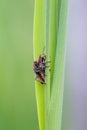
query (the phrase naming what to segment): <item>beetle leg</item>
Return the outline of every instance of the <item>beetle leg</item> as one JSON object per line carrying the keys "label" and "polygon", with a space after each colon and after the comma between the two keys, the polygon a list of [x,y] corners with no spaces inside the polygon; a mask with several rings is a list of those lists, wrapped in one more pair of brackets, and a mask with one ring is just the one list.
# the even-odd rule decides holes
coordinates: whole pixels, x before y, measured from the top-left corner
{"label": "beetle leg", "polygon": [[49,68],[51,66],[45,66],[45,68]]}
{"label": "beetle leg", "polygon": [[47,84],[45,82],[41,82],[38,78],[37,80],[38,76],[36,79],[36,81],[41,83],[42,84]]}
{"label": "beetle leg", "polygon": [[47,61],[44,63],[50,63],[52,61]]}

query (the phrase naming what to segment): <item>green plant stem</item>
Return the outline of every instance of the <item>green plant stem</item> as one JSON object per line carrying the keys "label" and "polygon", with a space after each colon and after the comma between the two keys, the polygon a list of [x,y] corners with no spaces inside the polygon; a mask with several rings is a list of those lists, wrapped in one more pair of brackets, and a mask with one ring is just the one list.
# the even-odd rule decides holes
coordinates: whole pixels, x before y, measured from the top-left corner
{"label": "green plant stem", "polygon": [[47,58],[46,60],[50,60],[51,61],[50,66],[51,71],[50,72],[48,68],[46,71],[46,85],[42,85],[42,84],[36,81],[35,84],[36,93],[37,107],[39,124],[40,130],[61,130],[62,109],[63,100],[64,80],[64,73],[65,59],[65,55],[66,39],[65,41],[66,33],[66,28],[67,10],[68,0],[36,0],[35,3],[35,8],[34,27],[34,60],[37,60],[39,56],[39,55],[43,53],[43,49],[45,46],[45,50],[44,53],[46,54]]}
{"label": "green plant stem", "polygon": [[50,59],[51,63],[50,66],[51,70],[50,75],[50,92],[52,89],[52,83],[53,79],[54,67],[56,52],[57,40],[57,34],[59,27],[58,29],[59,25],[59,20],[60,12],[61,0],[50,0],[50,6],[49,11],[50,9],[49,18],[49,36],[50,42],[49,40],[50,44]]}
{"label": "green plant stem", "polygon": [[65,53],[66,39],[65,41],[66,35],[66,28],[67,10],[68,0],[62,0],[61,5],[60,14],[59,23],[59,27],[57,41],[56,57],[55,62],[55,67],[53,79],[52,90],[51,99],[49,109],[49,114],[48,118],[49,118],[48,122],[48,126],[47,130],[61,130],[61,126],[62,112],[63,97],[64,83],[64,74],[65,58]]}
{"label": "green plant stem", "polygon": [[[45,28],[45,22],[44,24],[45,16],[45,1],[43,0],[36,0],[35,3],[35,8],[34,23],[34,46],[33,44],[34,48],[33,46],[34,50],[34,60],[38,59],[39,55],[43,53],[42,52],[44,47],[45,40],[44,42]],[[43,85],[40,83],[36,81],[35,84],[36,96],[37,104],[38,118],[39,122],[39,126],[40,130],[45,130],[45,110],[44,95],[44,85]]]}
{"label": "green plant stem", "polygon": [[[49,61],[50,59],[50,54],[49,56],[50,52],[50,48],[49,37],[49,9],[50,5],[49,7],[50,0],[45,0],[45,38],[46,50],[46,54],[45,52],[46,56],[46,60]],[[50,100],[50,74],[49,69],[46,69],[46,76],[47,74],[46,79],[46,83],[44,97],[45,95],[45,130],[46,130],[47,124],[48,117],[47,119],[48,115],[48,108]],[[48,66],[50,65],[48,64],[47,64]]]}

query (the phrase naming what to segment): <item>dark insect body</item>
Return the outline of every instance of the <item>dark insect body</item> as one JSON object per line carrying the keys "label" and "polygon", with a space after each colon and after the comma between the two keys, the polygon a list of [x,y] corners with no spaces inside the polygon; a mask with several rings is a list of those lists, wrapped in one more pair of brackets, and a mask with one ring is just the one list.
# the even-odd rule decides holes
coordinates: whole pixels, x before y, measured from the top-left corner
{"label": "dark insect body", "polygon": [[34,71],[36,75],[36,79],[35,77],[36,81],[37,81],[41,83],[42,84],[47,84],[45,82],[45,78],[46,74],[45,73],[45,69],[49,66],[46,66],[46,62],[47,63],[50,61],[46,61],[46,56],[47,55],[43,54],[41,55],[40,55],[37,61],[34,61],[33,68]]}

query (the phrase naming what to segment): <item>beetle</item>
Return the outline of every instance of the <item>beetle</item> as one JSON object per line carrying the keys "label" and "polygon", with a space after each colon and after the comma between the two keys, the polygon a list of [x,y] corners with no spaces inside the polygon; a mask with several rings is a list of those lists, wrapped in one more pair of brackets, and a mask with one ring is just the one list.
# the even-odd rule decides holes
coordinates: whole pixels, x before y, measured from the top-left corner
{"label": "beetle", "polygon": [[47,67],[50,67],[45,65],[47,64],[45,63],[49,63],[49,61],[46,61],[46,55],[45,54],[41,54],[38,59],[39,60],[34,61],[33,67],[34,73],[35,71],[36,76],[35,80],[39,81],[41,84],[46,84],[45,81],[45,75],[46,77],[45,71]]}

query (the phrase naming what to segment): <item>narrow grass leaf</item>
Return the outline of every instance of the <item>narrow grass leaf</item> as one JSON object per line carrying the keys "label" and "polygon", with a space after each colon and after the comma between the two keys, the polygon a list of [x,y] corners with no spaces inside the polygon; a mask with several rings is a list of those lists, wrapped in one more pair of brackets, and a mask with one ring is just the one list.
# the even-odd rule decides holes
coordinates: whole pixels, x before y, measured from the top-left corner
{"label": "narrow grass leaf", "polygon": [[59,22],[58,32],[57,39],[57,47],[56,52],[55,65],[53,77],[52,89],[51,98],[49,109],[48,123],[48,127],[47,130],[61,130],[61,126],[62,112],[63,97],[64,83],[64,72],[65,60],[65,56],[66,40],[66,28],[67,16],[68,0],[62,0],[61,3],[60,13]]}
{"label": "narrow grass leaf", "polygon": [[57,34],[59,27],[58,29],[59,25],[59,20],[60,12],[61,0],[50,0],[50,6],[49,11],[50,9],[49,18],[49,35],[50,49],[50,62],[51,60],[50,67],[51,68],[50,75],[50,92],[52,89],[52,85],[53,77],[54,69],[55,57],[56,53],[57,39]]}
{"label": "narrow grass leaf", "polygon": [[[34,60],[37,60],[40,54],[42,54],[43,49],[45,45],[44,46],[45,40],[44,42],[45,32],[45,1],[43,0],[36,0],[35,3],[35,9],[34,24],[34,46],[33,44],[34,52]],[[44,85],[43,85],[36,81],[35,83],[36,95],[37,105],[38,117],[40,130],[45,130],[45,111],[44,107],[45,109],[44,102]]]}
{"label": "narrow grass leaf", "polygon": [[[49,37],[49,12],[50,4],[50,0],[45,0],[45,40],[46,54],[46,59],[47,61],[50,60],[50,54],[49,56],[50,52],[50,48]],[[48,108],[50,100],[50,74],[49,69],[46,69],[46,83],[44,97],[45,95],[45,130],[47,126],[47,122],[48,118],[47,119],[48,115]],[[46,65],[49,66],[49,64]]]}

